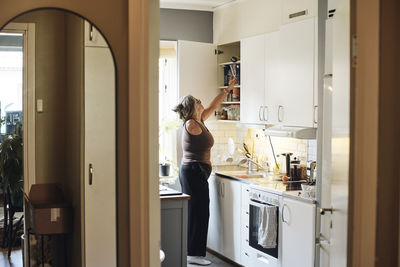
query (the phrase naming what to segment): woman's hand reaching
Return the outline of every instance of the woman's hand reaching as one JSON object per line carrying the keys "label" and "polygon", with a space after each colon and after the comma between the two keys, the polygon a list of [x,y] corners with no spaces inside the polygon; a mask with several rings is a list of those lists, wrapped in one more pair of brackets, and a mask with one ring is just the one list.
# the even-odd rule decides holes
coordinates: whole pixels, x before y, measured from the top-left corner
{"label": "woman's hand reaching", "polygon": [[232,78],[229,82],[228,89],[227,87],[226,91],[228,94],[234,87],[236,83],[237,85],[237,81],[238,82],[236,78]]}

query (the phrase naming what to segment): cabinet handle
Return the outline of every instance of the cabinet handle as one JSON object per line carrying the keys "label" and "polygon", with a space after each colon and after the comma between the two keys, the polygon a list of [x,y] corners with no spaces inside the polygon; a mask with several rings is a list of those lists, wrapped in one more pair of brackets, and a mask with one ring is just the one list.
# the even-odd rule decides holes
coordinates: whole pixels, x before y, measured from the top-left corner
{"label": "cabinet handle", "polygon": [[[281,122],[283,121],[283,115],[284,107],[281,105],[279,105],[278,110],[278,121]],[[281,109],[282,111],[282,119],[281,116]]]}
{"label": "cabinet handle", "polygon": [[94,28],[93,24],[90,23],[89,28],[89,41],[93,41],[94,37],[93,39],[94,35],[93,30],[94,32],[93,28]]}
{"label": "cabinet handle", "polygon": [[222,196],[224,199],[225,195],[225,185],[226,184],[222,183]]}
{"label": "cabinet handle", "polygon": [[246,215],[248,215],[250,213],[246,211]]}
{"label": "cabinet handle", "polygon": [[[268,121],[269,119],[269,113],[268,106],[264,106],[263,115],[264,121]],[[265,110],[267,110],[267,117],[265,117]]]}
{"label": "cabinet handle", "polygon": [[93,179],[93,172],[94,174],[93,167],[93,166],[90,162],[89,167],[89,185],[92,185]]}
{"label": "cabinet handle", "polygon": [[247,224],[246,226],[247,230],[249,227]]}
{"label": "cabinet handle", "polygon": [[314,115],[313,113],[314,117],[313,115],[314,119],[314,123],[317,124],[318,120],[318,107],[316,104],[314,107]]}
{"label": "cabinet handle", "polygon": [[259,120],[262,121],[261,114],[262,106],[260,106],[259,111]]}
{"label": "cabinet handle", "polygon": [[304,10],[294,13],[292,13],[288,15],[289,19],[291,19],[302,16],[308,15],[308,9],[305,10]]}
{"label": "cabinet handle", "polygon": [[248,256],[249,256],[249,254],[245,252],[245,255]]}
{"label": "cabinet handle", "polygon": [[284,213],[285,207],[287,207],[286,203],[285,205],[284,203],[282,210],[282,222],[288,224],[288,221],[285,221],[284,217]]}

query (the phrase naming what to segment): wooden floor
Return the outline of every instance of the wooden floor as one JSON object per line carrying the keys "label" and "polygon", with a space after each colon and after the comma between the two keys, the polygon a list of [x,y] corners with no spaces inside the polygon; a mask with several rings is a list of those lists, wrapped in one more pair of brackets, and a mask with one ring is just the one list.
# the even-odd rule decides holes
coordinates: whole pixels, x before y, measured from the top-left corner
{"label": "wooden floor", "polygon": [[7,254],[7,250],[4,250],[0,249],[0,266],[3,267],[21,267],[23,266],[22,259],[22,251],[21,249],[17,250],[13,250],[10,259],[8,259]]}
{"label": "wooden floor", "polygon": [[[208,252],[207,251],[206,258],[212,262],[211,265],[207,265],[210,267],[235,267],[238,265],[233,265],[224,261],[223,260]],[[186,266],[191,267],[199,267],[199,265],[189,264]]]}

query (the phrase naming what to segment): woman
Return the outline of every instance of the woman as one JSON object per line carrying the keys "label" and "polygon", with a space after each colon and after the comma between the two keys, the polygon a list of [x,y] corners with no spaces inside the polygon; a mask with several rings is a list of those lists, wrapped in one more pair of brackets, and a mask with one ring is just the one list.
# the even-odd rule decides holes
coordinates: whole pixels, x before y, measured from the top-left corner
{"label": "woman", "polygon": [[188,263],[192,263],[200,265],[208,265],[212,263],[205,259],[209,216],[209,190],[207,180],[211,172],[210,150],[214,143],[214,138],[204,124],[204,121],[209,118],[223,101],[233,88],[237,80],[232,78],[227,89],[225,89],[217,96],[205,110],[200,100],[190,95],[185,96],[180,103],[172,110],[178,113],[180,118],[184,121],[182,135],[182,143],[183,155],[179,173],[179,177],[183,192],[191,196],[188,205]]}

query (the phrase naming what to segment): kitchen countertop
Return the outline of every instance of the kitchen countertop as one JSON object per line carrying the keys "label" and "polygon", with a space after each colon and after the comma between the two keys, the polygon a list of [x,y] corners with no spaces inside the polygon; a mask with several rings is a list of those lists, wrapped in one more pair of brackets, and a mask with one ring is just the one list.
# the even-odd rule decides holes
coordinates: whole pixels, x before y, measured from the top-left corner
{"label": "kitchen countertop", "polygon": [[169,200],[189,200],[190,198],[190,196],[181,192],[177,191],[162,185],[160,185],[159,188],[160,200],[164,201]]}
{"label": "kitchen countertop", "polygon": [[236,166],[213,166],[213,173],[218,176],[223,178],[232,179],[240,182],[249,184],[261,190],[263,190],[279,195],[301,201],[309,203],[316,203],[316,199],[309,198],[302,195],[301,184],[302,182],[298,181],[294,182],[282,182],[279,178],[260,172],[256,172],[248,174],[247,169],[242,167]]}

